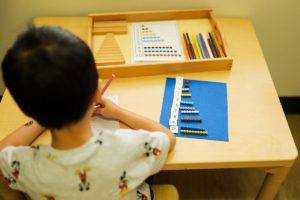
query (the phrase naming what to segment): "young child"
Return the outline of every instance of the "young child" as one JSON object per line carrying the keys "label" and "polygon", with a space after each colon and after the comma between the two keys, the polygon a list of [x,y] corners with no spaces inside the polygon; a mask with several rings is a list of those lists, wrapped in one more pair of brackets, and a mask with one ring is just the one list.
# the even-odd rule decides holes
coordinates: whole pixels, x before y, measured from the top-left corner
{"label": "young child", "polygon": [[[149,184],[144,182],[148,177],[160,171],[165,163],[168,152],[174,148],[175,142],[175,137],[169,130],[158,123],[119,107],[109,100],[100,96],[101,84],[98,84],[98,76],[92,53],[87,45],[77,37],[65,30],[53,27],[30,27],[27,31],[20,35],[12,47],[7,53],[2,63],[3,77],[7,87],[17,104],[25,114],[34,119],[13,132],[0,142],[0,168],[6,180],[11,188],[25,192],[33,200],[44,199],[59,200],[74,199],[131,199],[151,200]],[[133,129],[119,129],[114,132],[103,130],[93,134],[91,127],[91,116],[96,113],[106,118],[118,119]],[[31,144],[46,128],[50,129],[52,138],[51,145],[25,146]],[[96,109],[93,107],[100,102],[101,107]]]}

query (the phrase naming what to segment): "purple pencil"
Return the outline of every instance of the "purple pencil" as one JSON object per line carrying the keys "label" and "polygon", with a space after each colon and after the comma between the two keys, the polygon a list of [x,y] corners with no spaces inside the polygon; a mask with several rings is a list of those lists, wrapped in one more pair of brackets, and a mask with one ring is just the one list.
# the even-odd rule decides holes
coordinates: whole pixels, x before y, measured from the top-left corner
{"label": "purple pencil", "polygon": [[210,32],[209,31],[209,36],[213,47],[216,53],[217,57],[221,57],[219,52],[217,48],[213,38]]}

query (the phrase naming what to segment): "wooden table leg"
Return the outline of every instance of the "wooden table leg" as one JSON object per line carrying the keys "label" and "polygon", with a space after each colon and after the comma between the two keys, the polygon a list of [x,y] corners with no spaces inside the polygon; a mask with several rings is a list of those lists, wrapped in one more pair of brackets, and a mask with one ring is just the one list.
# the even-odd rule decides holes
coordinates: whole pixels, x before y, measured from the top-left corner
{"label": "wooden table leg", "polygon": [[282,167],[278,168],[269,170],[265,170],[267,173],[263,183],[258,194],[256,198],[256,200],[273,200],[276,195],[282,183],[285,179],[288,174],[290,167]]}

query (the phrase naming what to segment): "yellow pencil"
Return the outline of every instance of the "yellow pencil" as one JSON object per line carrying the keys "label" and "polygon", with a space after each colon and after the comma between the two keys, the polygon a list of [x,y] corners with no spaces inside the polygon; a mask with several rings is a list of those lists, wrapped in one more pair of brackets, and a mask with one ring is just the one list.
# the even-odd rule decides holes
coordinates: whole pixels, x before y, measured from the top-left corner
{"label": "yellow pencil", "polygon": [[191,36],[191,44],[194,50],[195,58],[195,59],[199,59],[200,58],[196,49],[197,47],[195,41],[194,43],[192,39],[194,38]]}
{"label": "yellow pencil", "polygon": [[214,32],[211,32],[211,34],[215,42],[217,48],[219,52],[221,57],[225,57],[225,56],[222,49],[219,44],[217,40],[216,36]]}
{"label": "yellow pencil", "polygon": [[194,41],[197,51],[198,54],[200,59],[203,59],[203,57],[200,50],[199,44],[198,44],[196,35],[194,35]]}

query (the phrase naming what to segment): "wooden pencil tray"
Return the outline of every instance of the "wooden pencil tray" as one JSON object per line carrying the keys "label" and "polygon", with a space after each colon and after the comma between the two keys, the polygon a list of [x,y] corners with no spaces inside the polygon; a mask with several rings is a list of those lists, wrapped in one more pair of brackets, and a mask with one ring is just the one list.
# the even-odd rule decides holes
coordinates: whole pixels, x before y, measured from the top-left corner
{"label": "wooden pencil tray", "polygon": [[[125,12],[107,13],[89,14],[90,24],[88,33],[89,35],[88,43],[94,53],[99,48],[103,40],[103,36],[93,34],[93,24],[101,22],[110,22],[114,23],[117,21],[126,21],[128,25],[128,33],[126,34],[115,35],[115,36],[120,48],[124,55],[125,59],[125,64],[104,65],[105,66],[97,65],[98,72],[102,78],[108,78],[112,73],[119,77],[145,76],[172,73],[186,73],[215,70],[230,70],[232,65],[233,60],[229,55],[227,46],[223,35],[211,9],[186,9],[184,10],[175,10],[153,11]],[[214,32],[221,47],[225,55],[223,58],[199,59],[189,60],[182,38],[182,43],[185,54],[186,60],[182,61],[166,62],[140,63],[131,64],[131,48],[130,35],[131,23],[147,21],[162,21],[164,20],[176,20],[179,27],[180,33],[185,32],[193,32],[210,31]]]}

